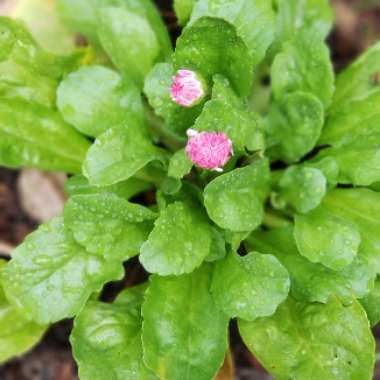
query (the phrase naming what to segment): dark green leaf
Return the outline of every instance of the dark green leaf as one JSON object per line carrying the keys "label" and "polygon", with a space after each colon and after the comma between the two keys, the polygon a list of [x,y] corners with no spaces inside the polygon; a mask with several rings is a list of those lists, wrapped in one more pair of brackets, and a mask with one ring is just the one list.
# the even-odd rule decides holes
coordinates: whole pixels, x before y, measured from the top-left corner
{"label": "dark green leaf", "polygon": [[243,39],[249,50],[255,65],[259,63],[264,59],[266,51],[274,39],[275,29],[275,15],[270,1],[264,0],[198,0],[195,4],[191,19],[192,22],[203,16],[208,16],[222,18],[229,22],[235,26],[238,34]]}
{"label": "dark green leaf", "polygon": [[173,59],[175,69],[191,69],[197,71],[210,83],[214,74],[221,74],[228,78],[237,93],[242,96],[246,96],[250,93],[253,75],[253,71],[252,58],[246,46],[242,40],[237,34],[235,27],[227,22],[221,19],[206,17],[202,17],[187,27],[181,36],[177,41],[177,45]]}

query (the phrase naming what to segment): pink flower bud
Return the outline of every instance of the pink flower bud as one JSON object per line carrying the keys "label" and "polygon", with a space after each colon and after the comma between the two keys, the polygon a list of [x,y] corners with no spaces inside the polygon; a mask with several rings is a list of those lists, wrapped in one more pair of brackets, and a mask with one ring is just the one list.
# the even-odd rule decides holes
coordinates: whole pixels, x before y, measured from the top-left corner
{"label": "pink flower bud", "polygon": [[202,81],[195,72],[188,70],[178,70],[177,74],[173,78],[171,89],[171,99],[176,103],[184,107],[191,107],[197,104],[203,98],[205,94],[204,87]]}
{"label": "pink flower bud", "polygon": [[223,171],[222,167],[226,164],[233,154],[232,143],[223,132],[200,132],[190,129],[187,132],[189,139],[186,148],[186,152],[190,160],[201,168],[214,170],[219,172]]}

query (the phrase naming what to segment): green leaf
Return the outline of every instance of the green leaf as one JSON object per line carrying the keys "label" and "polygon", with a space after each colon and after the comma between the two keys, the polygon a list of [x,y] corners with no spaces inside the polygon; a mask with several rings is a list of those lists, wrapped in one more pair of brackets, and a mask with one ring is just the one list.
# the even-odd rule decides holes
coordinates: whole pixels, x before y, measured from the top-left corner
{"label": "green leaf", "polygon": [[[0,334],[0,363],[6,362],[9,359],[17,355],[20,355],[27,351],[37,343],[42,337],[46,330],[46,326],[39,325],[33,322],[28,320],[28,316],[21,312],[11,305],[8,302],[0,285],[0,322],[2,327]],[[6,262],[0,259],[0,277]]]}
{"label": "green leaf", "polygon": [[302,213],[306,213],[312,210],[318,206],[325,195],[327,190],[327,182],[325,177],[321,170],[315,168],[298,166],[292,166],[286,169],[279,182],[279,193],[282,198],[299,212]]}
{"label": "green leaf", "polygon": [[326,38],[332,28],[334,17],[333,9],[330,4],[329,0],[275,0],[275,4],[277,7],[277,39],[276,44],[277,48],[280,48],[282,43],[291,39],[296,35],[299,35],[305,32],[318,36],[322,41]]}
{"label": "green leaf", "polygon": [[209,255],[205,258],[205,261],[210,262],[214,262],[220,260],[221,260],[225,257],[227,252],[226,249],[226,242],[223,235],[221,231],[214,227],[211,227],[212,239],[211,244],[210,251]]}
{"label": "green leaf", "polygon": [[153,0],[117,0],[118,5],[126,5],[128,9],[146,18],[155,34],[157,38],[160,47],[161,53],[161,58],[166,60],[169,59],[173,51],[168,29],[166,25],[162,19],[159,11],[157,3]]}
{"label": "green leaf", "polygon": [[246,242],[248,249],[255,250],[276,256],[289,272],[291,283],[291,292],[292,296],[301,301],[308,302],[317,302],[326,303],[330,299],[336,296],[345,304],[349,304],[352,300],[353,296],[362,297],[368,293],[373,285],[374,278],[376,277],[376,270],[373,260],[367,252],[363,251],[356,256],[351,264],[341,271],[334,271],[320,264],[313,263],[299,254],[294,239],[292,228],[279,228],[266,232],[258,231],[251,235]]}
{"label": "green leaf", "polygon": [[151,277],[143,306],[143,338],[144,360],[148,367],[152,369],[160,379],[181,380],[209,380],[213,378],[223,362],[228,340],[228,319],[216,306],[209,290],[211,282],[212,266],[205,265],[192,273],[176,277],[162,277],[155,275]]}
{"label": "green leaf", "polygon": [[374,288],[363,298],[359,300],[366,312],[369,320],[371,324],[371,326],[375,326],[380,320],[380,281],[378,277],[375,282]]}
{"label": "green leaf", "polygon": [[345,105],[343,105],[330,116],[321,136],[320,143],[333,146],[330,148],[324,149],[320,152],[319,157],[333,157],[337,162],[340,168],[339,182],[367,186],[380,179],[379,160],[380,155],[379,144],[380,128],[379,130],[380,116],[379,108],[380,100],[380,91],[376,90],[362,98],[352,101]]}
{"label": "green leaf", "polygon": [[213,76],[214,84],[212,94],[212,99],[205,103],[202,112],[195,122],[193,128],[198,131],[218,131],[223,132],[233,141],[234,152],[245,153],[245,148],[251,151],[264,149],[264,143],[262,134],[254,115],[249,111],[247,106],[235,93],[227,79],[220,75]]}
{"label": "green leaf", "polygon": [[155,213],[140,205],[131,203],[111,193],[99,193],[97,194],[77,195],[69,199],[65,206],[64,215],[65,226],[69,228],[72,232],[73,236],[77,243],[85,247],[88,252],[95,255],[103,256],[108,260],[119,260],[123,261],[139,253],[140,247],[147,238],[152,226],[150,222],[157,217]]}
{"label": "green leaf", "polygon": [[355,141],[338,147],[329,148],[322,150],[318,157],[322,158],[327,157],[331,157],[335,159],[339,166],[339,183],[344,184],[352,184],[356,186],[368,186],[380,180],[380,133],[376,133],[368,136],[363,135]]}
{"label": "green leaf", "polygon": [[129,313],[135,313],[141,315],[141,308],[146,290],[148,286],[148,282],[145,282],[140,285],[129,287],[120,292],[116,298],[113,304],[120,304],[124,306],[128,306]]}
{"label": "green leaf", "polygon": [[234,26],[221,19],[206,17],[202,17],[184,29],[182,35],[178,38],[175,53],[173,59],[175,69],[191,69],[197,71],[210,83],[214,74],[221,74],[228,78],[236,92],[241,96],[248,96],[250,92],[253,78],[253,69],[252,58],[247,47],[238,35]]}
{"label": "green leaf", "polygon": [[270,1],[264,0],[198,0],[195,4],[191,19],[192,22],[203,16],[208,16],[221,18],[229,22],[235,26],[238,34],[248,47],[255,65],[259,63],[264,59],[266,51],[274,39],[275,29],[275,15]]}
{"label": "green leaf", "polygon": [[335,188],[338,182],[339,170],[338,165],[336,161],[333,157],[326,157],[324,158],[316,158],[312,160],[305,161],[304,165],[302,166],[314,168],[321,170],[327,181],[328,190],[329,189]]}
{"label": "green leaf", "polygon": [[273,146],[267,153],[275,159],[279,159],[283,160],[287,163],[292,163],[297,161],[310,151],[311,151],[318,141],[324,121],[324,113],[322,103],[314,96],[308,93],[300,92],[294,92],[283,97],[271,107],[267,122],[268,146]]}
{"label": "green leaf", "polygon": [[199,207],[188,203],[180,202],[176,202],[168,205],[161,213],[159,217],[155,222],[155,226],[148,239],[143,245],[141,249],[140,261],[146,270],[152,273],[157,273],[163,276],[170,275],[178,275],[191,272],[196,268],[200,266],[210,251],[211,241],[211,231],[206,217]]}
{"label": "green leaf", "polygon": [[171,177],[180,179],[190,172],[193,166],[193,164],[189,159],[186,154],[185,149],[180,149],[173,155],[169,162],[168,175]]}
{"label": "green leaf", "polygon": [[92,255],[76,243],[69,232],[64,227],[62,217],[57,217],[47,224],[42,225],[39,229],[28,236],[25,240],[14,252],[11,260],[3,270],[2,279],[5,293],[9,301],[23,313],[30,314],[37,323],[44,324],[75,316],[82,308],[92,293],[100,290],[106,282],[123,278],[123,268],[120,261],[113,261],[97,255]]}
{"label": "green leaf", "polygon": [[74,328],[70,337],[74,355],[79,367],[79,375],[82,380],[123,380],[127,379],[146,380],[152,380],[157,378],[145,366],[142,359],[143,353],[141,339],[141,316],[128,306],[121,303],[111,304],[90,301],[76,318],[74,324]]}
{"label": "green leaf", "polygon": [[316,263],[320,263],[334,270],[341,270],[352,262],[358,252],[360,241],[361,241],[360,234],[352,223],[342,218],[329,213],[323,207],[319,207],[304,215],[295,215],[295,227],[294,232],[296,243],[300,253],[312,262]]}
{"label": "green leaf", "polygon": [[214,271],[211,290],[217,305],[227,315],[232,318],[238,317],[247,320],[252,321],[259,317],[268,316],[272,315],[280,304],[287,298],[290,286],[290,282],[288,272],[278,260],[278,259],[271,255],[263,255],[256,252],[252,252],[242,257],[234,253],[230,253],[225,259],[217,262]]}
{"label": "green leaf", "polygon": [[275,98],[280,99],[285,95],[292,92],[299,91],[310,93],[314,95],[323,103],[324,107],[328,107],[331,102],[334,91],[334,73],[327,45],[314,33],[300,33],[295,35],[293,39],[287,42],[283,45],[282,50],[274,59],[271,69],[272,87]]}
{"label": "green leaf", "polygon": [[178,23],[181,26],[185,26],[189,19],[193,10],[194,4],[198,1],[196,0],[174,0],[174,9],[177,17]]}
{"label": "green leaf", "polygon": [[133,176],[137,172],[151,162],[157,160],[165,162],[166,158],[163,151],[153,145],[144,133],[144,126],[140,125],[131,118],[127,125],[117,127],[109,129],[98,137],[94,144],[90,147],[83,165],[83,173],[88,178],[90,185],[103,186],[108,186],[125,180]]}
{"label": "green leaf", "polygon": [[44,51],[39,47],[30,34],[23,25],[6,17],[0,17],[0,96],[3,98],[15,98],[22,99],[51,108],[55,107],[55,94],[57,85],[59,80],[65,72],[71,70],[77,66],[78,62],[81,57],[81,53],[75,54],[71,56],[59,57]]}
{"label": "green leaf", "polygon": [[292,379],[324,380],[350,379],[371,380],[373,374],[375,343],[364,311],[358,302],[354,300],[352,306],[343,306],[338,300],[334,299],[327,304],[307,304],[295,301],[290,298],[281,306],[273,317],[262,318],[253,322],[239,321],[239,330],[245,343],[255,356],[268,371],[279,380]]}
{"label": "green leaf", "polygon": [[138,89],[131,83],[122,80],[119,74],[107,68],[100,66],[84,66],[77,71],[70,74],[60,83],[57,93],[57,106],[66,122],[72,125],[82,133],[91,136],[96,137],[110,128],[122,124],[131,117],[138,117],[141,119],[143,112],[140,95]]}
{"label": "green leaf", "polygon": [[372,135],[380,132],[379,124],[380,122],[380,112],[379,108],[380,100],[380,88],[379,90],[373,91],[365,97],[358,99],[352,101],[339,107],[340,108],[328,116],[327,122],[323,129],[320,141],[321,144],[327,144],[334,147],[338,147],[357,141],[360,137],[364,136],[368,137]]}
{"label": "green leaf", "polygon": [[192,126],[202,109],[204,102],[190,108],[181,106],[172,101],[170,94],[170,89],[175,73],[172,63],[157,63],[145,78],[144,92],[147,97],[149,102],[156,114],[164,119],[164,124],[165,128],[176,135],[176,137],[184,138],[186,130]]}
{"label": "green leaf", "polygon": [[134,12],[128,10],[122,7],[102,7],[97,11],[98,17],[98,36],[103,47],[115,65],[124,75],[133,79],[137,85],[142,86],[143,82],[145,76],[153,66],[160,53],[160,46],[156,36],[150,24],[145,18]]}
{"label": "green leaf", "polygon": [[57,8],[60,15],[65,24],[73,30],[79,32],[89,38],[93,42],[97,42],[97,24],[95,2],[92,0],[57,0]]}
{"label": "green leaf", "polygon": [[359,252],[365,251],[373,261],[373,268],[380,274],[380,257],[378,249],[380,245],[380,222],[377,217],[380,212],[380,194],[371,190],[362,188],[355,189],[336,189],[329,192],[323,200],[322,206],[331,213],[336,216],[346,220],[354,224],[356,228],[360,233],[361,239],[361,243]]}
{"label": "green leaf", "polygon": [[113,185],[103,187],[93,186],[89,184],[87,179],[82,175],[76,175],[69,178],[65,183],[65,190],[69,196],[88,194],[105,193],[113,193],[120,197],[125,199],[129,199],[136,195],[149,189],[152,186],[147,182],[133,177],[126,180]]}
{"label": "green leaf", "polygon": [[376,43],[363,54],[352,64],[338,75],[336,82],[336,89],[332,105],[329,110],[333,114],[339,111],[342,106],[346,106],[353,101],[357,101],[370,95],[374,90],[378,90],[380,86],[379,78],[380,72],[380,43]]}
{"label": "green leaf", "polygon": [[260,225],[263,217],[263,213],[264,201],[268,191],[269,177],[268,160],[264,159],[255,162],[245,167],[239,168],[218,177],[209,183],[204,190],[204,201],[209,217],[220,227],[234,231],[251,231]]}
{"label": "green leaf", "polygon": [[71,127],[64,122],[58,113],[37,105],[30,104],[20,100],[12,100],[2,99],[0,106],[0,164],[12,168],[23,166],[37,167],[41,169],[50,170],[65,171],[71,173],[76,173],[80,172],[82,163],[89,145],[88,141],[80,135]]}
{"label": "green leaf", "polygon": [[[69,54],[73,52],[75,48],[75,35],[67,29],[62,23],[58,15],[56,2],[47,2],[44,0],[20,0],[12,11],[12,17],[13,17],[24,22],[34,37],[42,47],[48,51],[58,54]],[[44,23],[40,21],[44,19]]]}

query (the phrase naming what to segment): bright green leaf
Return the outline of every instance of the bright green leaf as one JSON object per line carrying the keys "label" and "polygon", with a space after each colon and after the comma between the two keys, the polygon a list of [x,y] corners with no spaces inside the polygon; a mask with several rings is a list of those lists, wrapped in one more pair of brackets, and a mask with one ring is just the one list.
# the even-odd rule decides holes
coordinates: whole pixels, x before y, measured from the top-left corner
{"label": "bright green leaf", "polygon": [[208,16],[221,18],[229,22],[235,26],[238,34],[243,40],[249,49],[251,55],[255,65],[259,63],[264,59],[266,51],[274,39],[275,29],[275,17],[271,2],[266,0],[198,0],[195,4],[191,19],[192,22],[203,16]]}
{"label": "bright green leaf", "polygon": [[177,45],[173,59],[175,69],[191,69],[197,71],[210,83],[214,74],[221,74],[228,78],[237,93],[242,96],[246,96],[250,93],[253,76],[253,70],[252,59],[247,47],[238,35],[234,26],[221,19],[206,17],[202,17],[184,29],[184,31],[177,41]]}
{"label": "bright green leaf", "polygon": [[380,71],[380,43],[376,43],[363,54],[352,64],[338,75],[336,82],[336,90],[330,112],[334,114],[340,110],[342,106],[346,106],[351,102],[366,97],[372,93],[372,91],[379,89],[380,85],[379,79]]}
{"label": "bright green leaf", "polygon": [[100,193],[96,194],[77,195],[69,199],[65,206],[64,215],[65,226],[71,229],[74,238],[78,244],[84,246],[89,253],[102,256],[109,260],[119,260],[123,261],[139,253],[140,247],[147,238],[149,233],[152,228],[152,223],[148,222],[156,218],[156,214],[144,207],[138,204],[134,204],[111,193]]}
{"label": "bright green leaf", "polygon": [[143,306],[143,338],[144,360],[148,367],[152,369],[160,379],[181,380],[209,380],[213,378],[223,362],[228,340],[228,319],[216,306],[209,290],[211,282],[212,266],[205,265],[192,273],[176,277],[162,277],[155,275],[151,277],[150,284],[146,294]]}
{"label": "bright green leaf", "polygon": [[251,231],[260,225],[263,217],[263,213],[264,201],[267,194],[269,181],[269,174],[268,161],[264,159],[253,163],[245,167],[236,169],[220,176],[209,183],[204,190],[204,202],[209,216],[220,227],[234,231]]}
{"label": "bright green leaf", "polygon": [[166,158],[163,152],[152,144],[150,140],[144,135],[144,128],[133,120],[128,121],[128,125],[112,128],[101,134],[89,150],[83,165],[83,173],[88,179],[90,184],[98,186],[108,186],[127,179],[131,177],[138,171],[152,161],[158,160],[164,162]]}
{"label": "bright green leaf", "polygon": [[365,312],[356,300],[351,306],[343,306],[338,300],[334,299],[327,304],[307,304],[295,301],[290,298],[287,302],[280,306],[275,315],[257,320],[253,322],[239,321],[239,330],[245,343],[255,356],[269,372],[279,380],[292,379],[324,380],[352,379],[371,380],[374,363],[375,342],[369,327]]}
{"label": "bright green leaf", "polygon": [[375,326],[380,320],[380,281],[378,277],[375,282],[374,288],[363,298],[359,300],[366,312],[369,320],[371,324],[371,326]]}
{"label": "bright green leaf", "polygon": [[90,301],[75,319],[74,326],[70,339],[73,349],[74,356],[79,366],[79,375],[82,380],[124,380],[128,379],[145,380],[152,380],[156,378],[145,366],[142,359],[143,355],[141,340],[141,317],[128,306],[121,303],[111,304]]}
{"label": "bright green leaf", "polygon": [[172,101],[170,94],[170,89],[175,72],[172,64],[168,63],[157,63],[145,78],[144,92],[148,99],[149,103],[153,108],[156,114],[164,119],[164,124],[165,128],[176,135],[176,137],[184,138],[186,130],[192,126],[202,109],[204,102],[190,108],[181,106]]}
{"label": "bright green leaf", "polygon": [[334,91],[334,73],[328,48],[324,42],[320,40],[318,35],[314,33],[300,33],[295,35],[293,39],[287,42],[283,45],[282,50],[275,58],[271,68],[272,87],[275,97],[278,99],[289,93],[297,91],[307,92],[315,95],[327,108],[331,102]]}
{"label": "bright green leaf", "polygon": [[120,261],[112,261],[96,255],[92,255],[76,243],[69,232],[64,227],[62,217],[57,217],[47,224],[42,225],[39,229],[28,236],[24,242],[14,252],[11,260],[4,269],[2,277],[4,290],[9,301],[23,313],[29,313],[37,323],[45,324],[72,317],[80,311],[93,292],[99,291],[106,282],[119,279],[123,276],[123,268]]}
{"label": "bright green leaf", "polygon": [[180,149],[173,155],[169,162],[168,175],[171,177],[180,179],[191,171],[193,164],[189,159],[186,154],[185,149]]}
{"label": "bright green leaf", "polygon": [[211,289],[215,301],[219,308],[225,312],[225,314],[232,318],[237,317],[251,321],[259,317],[268,316],[272,315],[276,310],[279,304],[287,298],[290,286],[290,282],[288,272],[278,260],[278,259],[271,255],[262,255],[256,252],[251,252],[245,256],[241,257],[234,253],[230,253],[225,259],[217,262],[214,271]]}
{"label": "bright green leaf", "polygon": [[295,227],[294,232],[295,238],[300,254],[304,256],[312,262],[316,263],[320,263],[334,270],[341,270],[353,261],[358,251],[360,242],[360,234],[352,223],[343,218],[331,214],[322,207],[318,207],[305,215],[295,215]]}
{"label": "bright green leaf", "polygon": [[232,140],[234,149],[238,153],[245,152],[245,148],[251,151],[264,149],[264,143],[262,133],[259,129],[257,120],[255,118],[254,114],[249,111],[246,105],[234,92],[230,85],[229,81],[221,75],[215,75],[213,79],[214,83],[212,94],[212,99],[205,103],[204,107],[201,114],[197,119],[193,127],[196,131],[218,131],[223,132]]}
{"label": "bright green leaf", "polygon": [[211,233],[206,216],[197,206],[182,202],[175,202],[162,211],[159,217],[155,222],[155,226],[148,239],[142,246],[141,251],[140,260],[146,270],[152,273],[157,273],[163,276],[170,275],[178,275],[191,272],[196,268],[200,266],[210,251],[211,241]]}
{"label": "bright green leaf", "polygon": [[174,0],[174,10],[175,10],[179,25],[184,26],[190,18],[194,5],[195,4],[197,0]]}
{"label": "bright green leaf", "polygon": [[332,28],[334,17],[333,10],[329,0],[275,0],[278,15],[277,16],[277,39],[276,44],[277,48],[281,47],[282,42],[290,40],[295,36],[307,32],[316,35],[322,40],[326,38]]}
{"label": "bright green leaf", "polygon": [[100,66],[84,66],[77,71],[69,75],[60,83],[57,93],[57,105],[65,121],[77,128],[80,132],[90,136],[96,137],[109,128],[123,124],[128,118],[135,117],[141,117],[143,110],[139,93],[133,84],[122,80],[119,74],[107,68]]}
{"label": "bright green leaf", "polygon": [[[1,325],[0,340],[0,363],[6,362],[6,361],[14,356],[23,354],[25,352],[35,345],[42,337],[47,327],[40,325],[28,320],[27,316],[8,303],[0,284],[0,321]],[[0,277],[6,262],[0,259]]]}
{"label": "bright green leaf", "polygon": [[98,36],[104,49],[110,57],[113,62],[124,75],[133,79],[141,87],[145,76],[153,66],[160,53],[160,46],[156,36],[148,21],[143,17],[122,7],[102,7],[97,11],[98,17]]}
{"label": "bright green leaf", "polygon": [[71,173],[76,173],[80,172],[81,165],[89,145],[88,141],[80,135],[71,127],[64,122],[58,113],[50,110],[41,106],[26,103],[20,100],[10,100],[2,99],[0,106],[0,164],[12,168],[23,166],[37,167],[41,169],[50,170],[65,171]]}
{"label": "bright green leaf", "polygon": [[93,186],[89,184],[87,179],[82,175],[76,175],[69,178],[65,183],[65,190],[69,196],[88,194],[105,193],[113,193],[120,197],[125,199],[129,199],[134,196],[149,189],[151,186],[149,183],[139,179],[133,177],[126,180],[113,185],[103,187]]}
{"label": "bright green leaf", "polygon": [[279,182],[279,193],[282,198],[299,212],[301,213],[305,213],[317,207],[326,193],[327,187],[327,182],[325,177],[321,170],[315,168],[298,166],[292,166],[286,169]]}
{"label": "bright green leaf", "polygon": [[273,147],[268,151],[269,155],[276,159],[281,159],[288,163],[296,162],[312,149],[316,144],[320,135],[324,120],[323,104],[314,96],[308,93],[300,92],[296,92],[285,96],[272,106],[267,122],[268,144]]}
{"label": "bright green leaf", "polygon": [[373,285],[374,278],[376,277],[376,271],[372,258],[365,252],[360,252],[355,258],[352,263],[340,272],[332,270],[320,264],[313,263],[299,254],[294,239],[292,228],[279,228],[266,232],[258,231],[251,235],[246,243],[250,250],[256,250],[266,254],[271,254],[277,257],[281,263],[285,266],[289,273],[291,281],[291,292],[292,296],[301,301],[308,302],[319,302],[326,303],[330,299],[336,296],[343,302],[348,305],[352,300],[353,296],[362,297],[368,293]]}

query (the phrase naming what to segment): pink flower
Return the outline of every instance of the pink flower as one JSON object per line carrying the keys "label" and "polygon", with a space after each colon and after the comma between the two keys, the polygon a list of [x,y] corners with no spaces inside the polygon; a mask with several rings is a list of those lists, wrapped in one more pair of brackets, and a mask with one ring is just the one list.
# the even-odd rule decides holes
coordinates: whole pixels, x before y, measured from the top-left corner
{"label": "pink flower", "polygon": [[171,88],[171,99],[176,103],[184,107],[191,107],[197,104],[204,97],[205,93],[203,86],[202,80],[198,77],[196,73],[192,71],[182,69],[184,70],[178,70],[177,74],[173,78],[173,82]]}
{"label": "pink flower", "polygon": [[202,168],[218,171],[223,171],[222,167],[226,164],[233,154],[232,143],[223,132],[198,132],[190,128],[187,132],[189,139],[186,148],[186,152],[189,159],[195,164]]}

